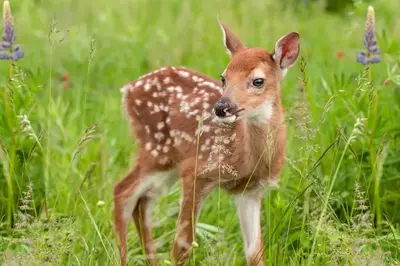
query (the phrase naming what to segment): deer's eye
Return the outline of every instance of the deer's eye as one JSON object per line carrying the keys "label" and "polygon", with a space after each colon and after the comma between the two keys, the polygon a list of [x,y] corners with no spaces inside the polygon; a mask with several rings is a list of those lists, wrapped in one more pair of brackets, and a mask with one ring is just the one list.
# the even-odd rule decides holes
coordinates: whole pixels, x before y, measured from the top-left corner
{"label": "deer's eye", "polygon": [[254,85],[252,86],[259,88],[263,87],[264,83],[264,79],[262,78],[256,78],[258,79],[254,79],[252,84]]}
{"label": "deer's eye", "polygon": [[225,86],[226,81],[224,76],[220,76],[220,79],[222,83],[222,86]]}

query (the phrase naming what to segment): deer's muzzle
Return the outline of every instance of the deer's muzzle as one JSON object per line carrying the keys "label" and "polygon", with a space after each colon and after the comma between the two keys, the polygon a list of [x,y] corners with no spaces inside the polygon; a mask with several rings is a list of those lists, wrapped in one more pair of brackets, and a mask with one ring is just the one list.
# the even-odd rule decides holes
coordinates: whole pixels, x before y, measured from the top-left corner
{"label": "deer's muzzle", "polygon": [[231,116],[236,114],[237,112],[238,106],[232,102],[229,98],[225,97],[222,97],[214,106],[214,113],[215,113],[217,117],[222,118]]}

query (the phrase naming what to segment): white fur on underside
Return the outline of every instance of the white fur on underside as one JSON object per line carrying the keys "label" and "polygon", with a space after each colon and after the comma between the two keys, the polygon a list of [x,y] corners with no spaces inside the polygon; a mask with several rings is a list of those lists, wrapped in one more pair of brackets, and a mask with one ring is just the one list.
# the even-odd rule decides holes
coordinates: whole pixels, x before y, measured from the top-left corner
{"label": "white fur on underside", "polygon": [[160,190],[166,189],[171,182],[177,177],[177,169],[173,169],[171,170],[151,173],[144,177],[142,182],[138,186],[138,187],[134,189],[131,196],[127,198],[126,202],[124,205],[124,214],[123,212],[125,222],[127,225],[132,216],[132,213],[140,197],[149,192],[154,192],[160,195]]}

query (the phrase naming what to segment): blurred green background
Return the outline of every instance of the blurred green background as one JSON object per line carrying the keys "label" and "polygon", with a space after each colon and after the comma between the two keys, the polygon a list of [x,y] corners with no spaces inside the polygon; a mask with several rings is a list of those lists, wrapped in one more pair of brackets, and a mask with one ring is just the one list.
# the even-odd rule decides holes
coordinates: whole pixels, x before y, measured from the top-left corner
{"label": "blurred green background", "polygon": [[[216,19],[217,15],[249,46],[263,47],[271,51],[279,38],[288,32],[299,31],[301,38],[301,59],[289,72],[282,84],[282,98],[286,113],[289,131],[286,162],[279,189],[268,189],[263,202],[262,223],[267,265],[399,265],[400,199],[400,69],[400,0],[367,1],[269,0],[191,1],[169,0],[162,1],[150,0],[79,1],[75,0],[11,0],[17,42],[25,52],[25,57],[11,65],[9,61],[0,61],[0,265],[118,265],[119,255],[113,231],[112,185],[127,172],[134,161],[136,148],[122,113],[120,87],[143,74],[165,65],[185,65],[217,78],[229,62]],[[218,189],[207,198],[201,213],[197,235],[199,247],[194,249],[189,265],[244,265],[245,261],[239,224],[233,199]],[[169,252],[175,231],[180,187],[178,183],[154,205],[155,236],[160,264],[170,264]],[[368,5],[373,5],[376,13],[376,31],[382,62],[371,66],[369,70],[355,61],[356,56],[363,47],[364,28]],[[143,265],[144,255],[132,224],[128,233],[129,265]]]}

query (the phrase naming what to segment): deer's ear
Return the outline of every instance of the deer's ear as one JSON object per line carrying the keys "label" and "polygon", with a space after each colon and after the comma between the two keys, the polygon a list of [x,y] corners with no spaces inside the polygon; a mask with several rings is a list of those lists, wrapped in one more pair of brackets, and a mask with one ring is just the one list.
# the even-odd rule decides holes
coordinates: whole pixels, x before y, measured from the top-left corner
{"label": "deer's ear", "polygon": [[275,46],[275,50],[273,56],[274,59],[281,69],[284,70],[291,67],[296,61],[298,57],[300,49],[300,38],[298,33],[297,32],[293,32],[284,36],[278,40]]}
{"label": "deer's ear", "polygon": [[239,50],[245,48],[245,47],[243,44],[235,34],[226,26],[219,20],[218,20],[221,30],[223,34],[223,39],[224,45],[227,50],[228,54],[231,56],[237,52]]}

